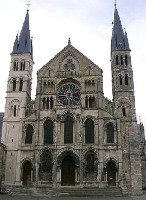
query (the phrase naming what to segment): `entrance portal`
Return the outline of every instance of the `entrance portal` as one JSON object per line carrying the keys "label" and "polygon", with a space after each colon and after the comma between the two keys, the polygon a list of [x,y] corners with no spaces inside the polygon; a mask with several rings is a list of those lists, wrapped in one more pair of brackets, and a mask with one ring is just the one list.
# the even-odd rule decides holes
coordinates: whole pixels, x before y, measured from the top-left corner
{"label": "entrance portal", "polygon": [[69,155],[68,155],[63,159],[61,169],[61,185],[64,186],[71,186],[75,185],[75,162],[73,158]]}
{"label": "entrance portal", "polygon": [[115,162],[111,161],[110,160],[107,164],[107,176],[108,186],[116,186],[116,173],[117,171]]}
{"label": "entrance portal", "polygon": [[30,161],[25,161],[23,165],[23,185],[29,187],[31,184],[31,170],[32,166]]}

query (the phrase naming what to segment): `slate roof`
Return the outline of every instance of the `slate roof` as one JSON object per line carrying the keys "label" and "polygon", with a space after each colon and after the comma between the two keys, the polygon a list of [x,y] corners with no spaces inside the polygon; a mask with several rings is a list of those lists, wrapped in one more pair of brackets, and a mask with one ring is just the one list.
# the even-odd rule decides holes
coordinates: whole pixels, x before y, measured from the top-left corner
{"label": "slate roof", "polygon": [[13,48],[12,54],[28,53],[32,54],[31,55],[33,54],[32,41],[31,37],[30,36],[29,21],[29,10],[27,10],[27,11],[23,25],[19,36],[18,35],[17,33]]}
{"label": "slate roof", "polygon": [[112,35],[111,49],[112,51],[116,50],[116,51],[118,50],[123,51],[127,50],[125,51],[130,51],[128,37],[126,31],[124,33],[120,17],[117,9],[115,5],[114,20],[114,21],[113,25],[114,23]]}
{"label": "slate roof", "polygon": [[2,127],[4,114],[3,112],[0,112],[0,140],[1,142],[2,131]]}

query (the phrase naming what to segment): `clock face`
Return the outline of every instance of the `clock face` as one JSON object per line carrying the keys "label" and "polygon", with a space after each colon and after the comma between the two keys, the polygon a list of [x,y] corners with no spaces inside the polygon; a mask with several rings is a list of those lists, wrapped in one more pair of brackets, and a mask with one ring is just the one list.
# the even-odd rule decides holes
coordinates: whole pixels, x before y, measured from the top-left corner
{"label": "clock face", "polygon": [[80,90],[78,86],[72,83],[69,83],[61,85],[61,87],[59,89],[58,94],[58,98],[61,104],[65,105],[66,106],[72,106],[79,105],[80,101]]}

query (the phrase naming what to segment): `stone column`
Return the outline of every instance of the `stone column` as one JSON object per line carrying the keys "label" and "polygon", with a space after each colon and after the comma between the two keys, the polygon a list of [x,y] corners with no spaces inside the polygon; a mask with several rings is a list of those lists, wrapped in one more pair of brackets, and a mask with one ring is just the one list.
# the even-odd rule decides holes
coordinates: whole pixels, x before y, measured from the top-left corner
{"label": "stone column", "polygon": [[94,136],[95,142],[94,140],[95,145],[98,144],[98,122],[96,122],[94,128]]}
{"label": "stone column", "polygon": [[36,168],[35,172],[36,180],[35,179],[37,185],[39,180],[38,174],[39,170],[39,164],[36,160],[35,165],[35,170]]}
{"label": "stone column", "polygon": [[98,161],[98,170],[97,181],[100,182],[101,181],[100,177],[101,173],[100,167],[100,163]]}
{"label": "stone column", "polygon": [[105,180],[106,179],[105,181],[107,182],[107,169],[106,172],[105,171],[106,174]]}
{"label": "stone column", "polygon": [[85,107],[85,96],[82,96],[81,101],[82,108],[83,107]]}
{"label": "stone column", "polygon": [[75,134],[75,143],[79,144],[80,143],[81,143],[82,130],[81,123],[80,115],[78,114],[76,117],[76,128],[74,132]]}
{"label": "stone column", "polygon": [[84,167],[83,163],[84,159],[82,153],[82,149],[84,142],[84,138],[85,126],[81,124],[80,128],[81,127],[83,128],[81,130],[83,131],[80,131],[80,148],[79,146],[80,150],[80,185],[83,185],[83,182],[84,178],[83,180],[84,172]]}
{"label": "stone column", "polygon": [[38,137],[38,144],[43,144],[43,137],[44,139],[43,132],[44,132],[43,129],[43,122],[41,120],[39,124],[38,122],[38,128],[39,132]]}
{"label": "stone column", "polygon": [[99,159],[98,172],[98,177],[99,187],[102,187],[102,180],[103,182],[102,178],[103,168],[103,164]]}
{"label": "stone column", "polygon": [[52,180],[53,184],[53,188],[56,188],[57,186],[57,156],[55,152],[53,163],[52,172],[53,175]]}
{"label": "stone column", "polygon": [[84,172],[83,161],[82,151],[82,147],[80,147],[80,164],[79,168],[80,166],[79,171],[80,169],[79,174],[80,184],[82,187],[83,183],[83,176]]}
{"label": "stone column", "polygon": [[63,140],[59,137],[62,135],[61,132],[61,115],[57,115],[56,118],[56,124],[55,128],[56,134],[56,145],[61,144],[61,140]]}

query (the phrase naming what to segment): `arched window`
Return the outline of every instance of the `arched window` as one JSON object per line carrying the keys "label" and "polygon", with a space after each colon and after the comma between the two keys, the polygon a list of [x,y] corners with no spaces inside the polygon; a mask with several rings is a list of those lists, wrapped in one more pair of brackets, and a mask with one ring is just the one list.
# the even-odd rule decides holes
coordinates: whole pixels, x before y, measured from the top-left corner
{"label": "arched window", "polygon": [[19,91],[22,91],[23,89],[23,79],[21,77],[20,80]]}
{"label": "arched window", "polygon": [[54,84],[55,83],[51,82],[51,91],[54,91]]}
{"label": "arched window", "polygon": [[96,106],[96,104],[95,97],[92,97],[92,105],[94,109]]}
{"label": "arched window", "polygon": [[23,71],[25,70],[25,61],[21,61],[20,66],[20,70]]}
{"label": "arched window", "polygon": [[13,112],[13,116],[16,117],[17,113],[16,105],[14,105],[14,106],[13,110],[14,108]]}
{"label": "arched window", "polygon": [[47,108],[46,107],[46,99],[47,98],[43,97],[43,109]]}
{"label": "arched window", "polygon": [[16,79],[13,79],[13,91],[16,91]]}
{"label": "arched window", "polygon": [[26,128],[25,142],[25,144],[32,144],[32,139],[34,130],[32,125],[28,124]]}
{"label": "arched window", "polygon": [[50,90],[51,85],[50,81],[48,81],[48,87]]}
{"label": "arched window", "polygon": [[14,61],[14,71],[18,71],[18,61]]}
{"label": "arched window", "polygon": [[90,79],[88,82],[88,91],[91,91],[91,88],[92,84]]}
{"label": "arched window", "polygon": [[126,85],[130,84],[128,82],[128,74],[125,74],[125,85]]}
{"label": "arched window", "polygon": [[122,79],[122,75],[120,73],[119,78],[119,82],[121,86],[123,84],[122,81],[123,83]]}
{"label": "arched window", "polygon": [[114,127],[112,123],[108,123],[106,126],[106,142],[109,143],[114,143]]}
{"label": "arched window", "polygon": [[51,120],[47,119],[44,123],[44,144],[53,144],[53,122]]}
{"label": "arched window", "polygon": [[89,153],[86,157],[86,171],[87,173],[91,173],[95,171],[95,163],[94,154],[93,153]]}
{"label": "arched window", "polygon": [[123,56],[121,54],[121,65],[123,65]]}
{"label": "arched window", "polygon": [[50,150],[45,149],[40,156],[40,160],[39,173],[39,179],[45,181],[51,181],[52,179],[52,167],[53,165],[52,160],[52,156],[49,151]]}
{"label": "arched window", "polygon": [[87,91],[88,84],[86,79],[85,84],[85,91]]}
{"label": "arched window", "polygon": [[50,100],[50,109],[54,108],[53,107],[53,97],[51,97]]}
{"label": "arched window", "polygon": [[126,115],[126,110],[124,106],[122,106],[122,114],[124,118]]}
{"label": "arched window", "polygon": [[44,82],[44,86],[45,88],[47,84],[45,80]]}
{"label": "arched window", "polygon": [[69,115],[68,114],[65,118],[64,123],[64,143],[73,143],[73,118]]}
{"label": "arched window", "polygon": [[20,107],[19,103],[20,103],[17,99],[16,101],[12,101],[10,107],[10,115],[11,117],[15,117],[19,116]]}
{"label": "arched window", "polygon": [[49,109],[49,97],[47,97],[47,103],[46,108]]}
{"label": "arched window", "polygon": [[119,65],[119,58],[117,54],[116,57],[116,65]]}
{"label": "arched window", "polygon": [[85,124],[85,143],[94,143],[94,123],[92,119],[86,119]]}
{"label": "arched window", "polygon": [[92,97],[89,97],[89,108],[92,108]]}
{"label": "arched window", "polygon": [[85,100],[85,108],[88,108],[88,97],[86,95]]}
{"label": "arched window", "polygon": [[125,65],[128,65],[128,57],[129,56],[125,55]]}
{"label": "arched window", "polygon": [[95,97],[89,97],[89,108],[95,108]]}

